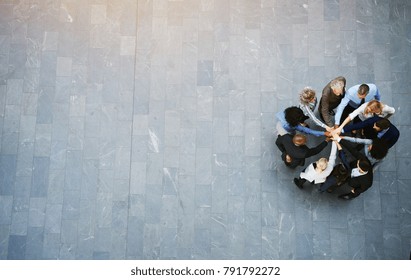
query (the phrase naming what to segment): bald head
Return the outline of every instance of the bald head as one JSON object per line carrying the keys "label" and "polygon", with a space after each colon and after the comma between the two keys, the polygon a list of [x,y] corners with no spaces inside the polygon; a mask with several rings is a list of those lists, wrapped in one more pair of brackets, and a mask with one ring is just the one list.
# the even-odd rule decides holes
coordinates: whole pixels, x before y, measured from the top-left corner
{"label": "bald head", "polygon": [[299,134],[295,134],[297,135],[294,135],[293,139],[293,143],[297,146],[305,145],[307,140],[305,135]]}

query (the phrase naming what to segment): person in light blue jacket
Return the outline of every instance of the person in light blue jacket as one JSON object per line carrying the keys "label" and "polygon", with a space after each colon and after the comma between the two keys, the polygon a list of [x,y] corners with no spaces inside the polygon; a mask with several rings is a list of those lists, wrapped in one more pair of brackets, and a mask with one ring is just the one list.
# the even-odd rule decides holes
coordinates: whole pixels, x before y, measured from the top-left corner
{"label": "person in light blue jacket", "polygon": [[304,121],[306,117],[301,109],[297,107],[293,106],[289,107],[283,111],[277,112],[276,117],[279,121],[277,124],[277,131],[279,135],[283,135],[287,133],[294,134],[298,131],[301,132],[319,137],[320,136],[329,136],[330,134],[329,132],[314,130],[304,126]]}

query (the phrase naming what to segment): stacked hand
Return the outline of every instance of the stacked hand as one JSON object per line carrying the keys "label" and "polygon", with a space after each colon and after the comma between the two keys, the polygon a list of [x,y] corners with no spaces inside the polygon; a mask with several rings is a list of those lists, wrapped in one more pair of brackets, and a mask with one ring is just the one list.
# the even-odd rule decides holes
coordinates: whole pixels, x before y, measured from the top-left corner
{"label": "stacked hand", "polygon": [[336,124],[333,128],[327,127],[326,130],[328,131],[324,132],[324,134],[327,138],[331,138],[332,140],[336,141],[341,138],[340,137],[340,136],[342,128],[337,125]]}

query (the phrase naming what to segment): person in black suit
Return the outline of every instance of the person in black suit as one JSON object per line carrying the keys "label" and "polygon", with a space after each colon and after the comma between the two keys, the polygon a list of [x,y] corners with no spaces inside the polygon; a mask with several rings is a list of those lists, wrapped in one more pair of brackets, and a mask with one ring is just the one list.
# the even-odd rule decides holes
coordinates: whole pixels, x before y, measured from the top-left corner
{"label": "person in black suit", "polygon": [[340,195],[339,198],[347,200],[353,199],[370,188],[373,182],[373,176],[372,165],[368,158],[353,147],[351,143],[343,139],[338,138],[337,141],[341,140],[340,141],[341,145],[348,150],[355,159],[349,163],[349,172],[350,176],[347,181],[348,185],[351,187],[351,191],[348,193]]}
{"label": "person in black suit", "polygon": [[309,149],[306,145],[307,140],[305,135],[299,134],[294,135],[287,134],[279,135],[276,141],[276,145],[282,153],[281,157],[287,167],[294,169],[298,166],[303,166],[305,163],[305,159],[321,152],[327,145],[330,139],[328,138],[315,147]]}
{"label": "person in black suit", "polygon": [[364,121],[349,125],[345,126],[343,130],[344,133],[362,129],[362,136],[368,139],[380,138],[386,141],[388,145],[388,148],[390,148],[398,141],[400,134],[399,130],[391,123],[388,119],[375,116]]}

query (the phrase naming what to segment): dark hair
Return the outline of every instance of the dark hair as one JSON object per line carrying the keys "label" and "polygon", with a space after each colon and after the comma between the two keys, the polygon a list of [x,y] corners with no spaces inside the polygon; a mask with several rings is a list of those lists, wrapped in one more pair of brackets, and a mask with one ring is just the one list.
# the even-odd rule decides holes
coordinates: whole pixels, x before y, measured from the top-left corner
{"label": "dark hair", "polygon": [[373,139],[372,146],[370,150],[370,155],[375,159],[380,160],[384,158],[387,154],[389,149],[387,141],[383,139],[378,138],[374,138],[376,139]]}
{"label": "dark hair", "polygon": [[369,86],[366,84],[361,84],[358,90],[358,94],[361,95],[367,95],[369,91]]}
{"label": "dark hair", "polygon": [[384,118],[379,120],[375,123],[377,127],[381,129],[382,130],[384,130],[390,127],[391,124],[389,120]]}
{"label": "dark hair", "polygon": [[305,116],[303,112],[300,108],[293,106],[286,109],[285,110],[285,119],[288,123],[290,126],[294,127],[298,125],[299,123],[303,122]]}
{"label": "dark hair", "polygon": [[371,166],[370,162],[366,159],[365,158],[361,158],[360,160],[359,158],[359,164],[358,164],[360,169],[365,172],[369,172],[367,171],[371,170]]}

